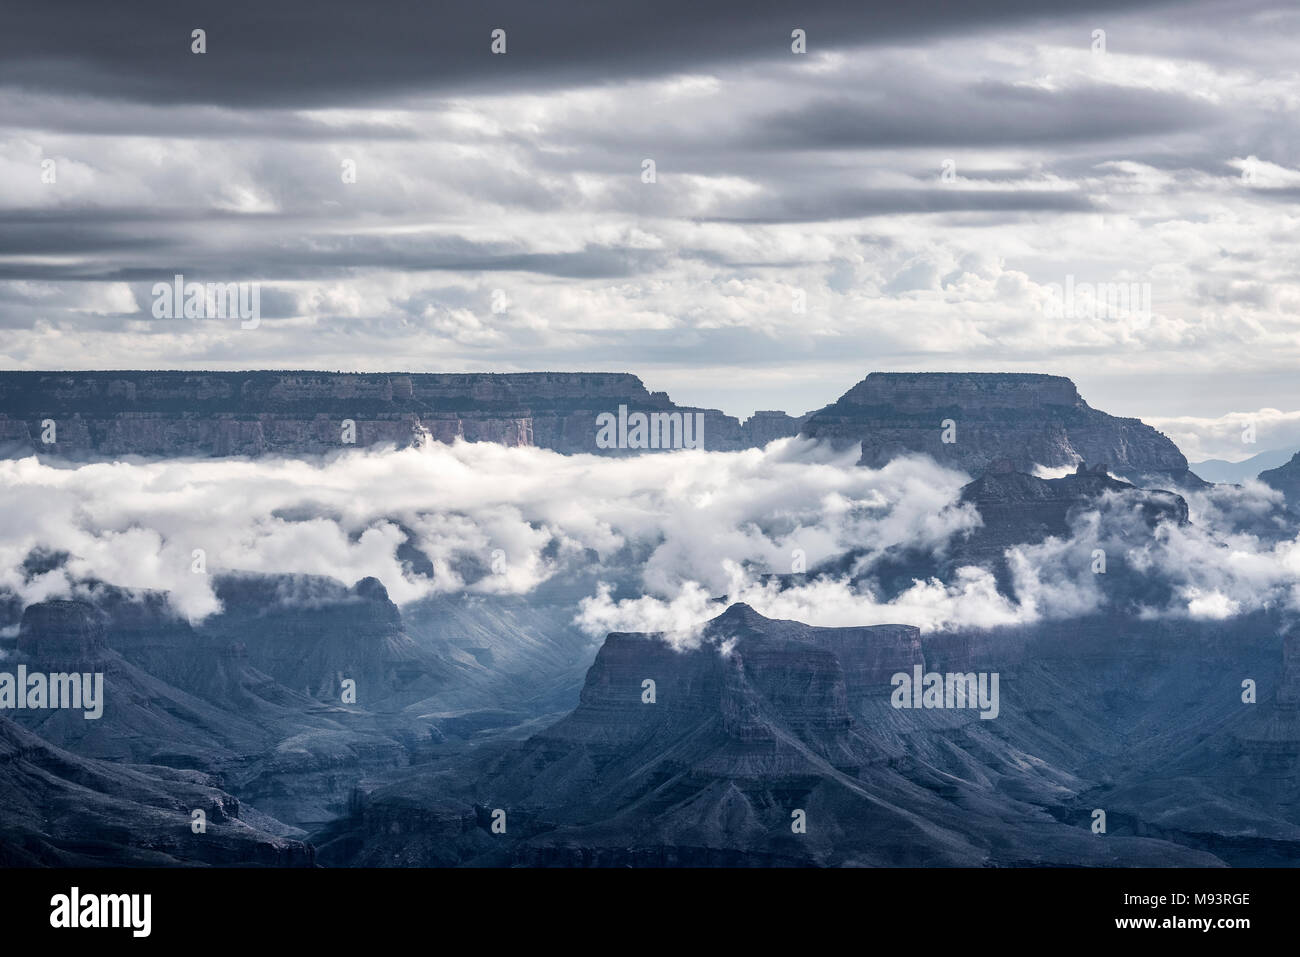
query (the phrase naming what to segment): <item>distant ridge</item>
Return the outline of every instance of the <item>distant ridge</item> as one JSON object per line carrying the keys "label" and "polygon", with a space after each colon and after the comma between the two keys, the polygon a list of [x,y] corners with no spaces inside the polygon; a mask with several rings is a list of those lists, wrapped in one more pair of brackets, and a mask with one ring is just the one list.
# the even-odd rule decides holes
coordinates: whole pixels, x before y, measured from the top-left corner
{"label": "distant ridge", "polygon": [[[754,448],[798,433],[843,444],[862,443],[861,464],[879,467],[898,455],[921,453],[976,475],[1002,459],[1021,472],[1101,462],[1134,483],[1201,485],[1172,440],[1137,419],[1115,417],[1089,407],[1068,377],[1021,373],[872,373],[832,404],[801,419],[776,411],[759,411],[743,422],[718,410],[676,405],[665,392],[650,392],[639,377],[628,373],[548,372],[510,373],[355,373],[279,370],[238,372],[170,371],[0,372],[0,457],[47,454],[79,461],[131,456],[198,457],[324,454],[351,445],[404,447],[459,439],[544,448],[568,454],[637,454],[636,449],[599,447],[597,416],[631,412],[701,415],[704,449],[717,452]],[[344,439],[345,422],[355,431]]]}
{"label": "distant ridge", "polygon": [[[429,441],[489,441],[512,446],[536,446],[566,453],[628,454],[625,450],[598,448],[596,417],[626,407],[629,411],[703,414],[704,449],[725,451],[754,447],[797,432],[801,421],[779,412],[758,412],[744,423],[717,410],[678,406],[663,392],[650,392],[637,376],[626,373],[347,373],[279,370],[238,372],[171,371],[0,372],[0,456],[12,457],[43,453],[77,460],[129,455],[160,456],[296,455],[325,453],[343,447],[341,423],[355,423],[355,446],[391,445],[401,449]],[[53,441],[46,441],[48,421],[54,423]]]}
{"label": "distant ridge", "polygon": [[1247,480],[1258,478],[1261,472],[1281,466],[1291,459],[1293,451],[1286,449],[1266,450],[1236,463],[1218,459],[1210,459],[1189,464],[1191,468],[1200,476],[1210,482],[1237,484]]}

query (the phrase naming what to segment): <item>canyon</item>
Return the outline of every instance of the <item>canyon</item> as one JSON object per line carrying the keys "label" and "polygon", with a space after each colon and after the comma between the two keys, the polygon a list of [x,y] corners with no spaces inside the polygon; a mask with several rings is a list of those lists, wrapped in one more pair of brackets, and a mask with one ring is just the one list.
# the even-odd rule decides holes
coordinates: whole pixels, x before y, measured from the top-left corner
{"label": "canyon", "polygon": [[[953,582],[970,567],[990,573],[1002,598],[1022,600],[1007,554],[1069,536],[1090,521],[1109,544],[1096,609],[991,628],[965,624],[928,631],[897,621],[822,628],[716,598],[695,642],[682,645],[652,631],[611,631],[594,640],[574,624],[578,604],[612,573],[622,596],[638,595],[635,568],[617,572],[601,554],[523,595],[435,593],[399,607],[378,579],[228,570],[212,575],[221,610],[198,622],[178,615],[165,592],[132,590],[72,574],[75,556],[32,549],[17,569],[26,583],[63,571],[74,593],[28,601],[0,588],[0,658],[6,667],[103,673],[107,707],[94,722],[66,709],[1,714],[0,862],[25,865],[88,863],[302,866],[1208,866],[1285,862],[1300,848],[1300,822],[1288,797],[1300,779],[1300,645],[1280,607],[1205,620],[1149,614],[1172,601],[1172,587],[1137,560],[1157,541],[1193,523],[1189,500],[1205,487],[1170,440],[1142,423],[1091,409],[1069,380],[1047,375],[871,374],[826,408],[803,417],[763,411],[745,420],[679,406],[628,374],[0,373],[0,452],[75,463],[127,457],[314,456],[340,449],[340,423],[354,421],[357,446],[398,448],[463,439],[581,454],[630,454],[596,446],[596,417],[619,409],[704,415],[706,449],[743,450],[788,437],[860,448],[859,465],[881,469],[900,456],[925,455],[965,475],[956,504],[979,519],[945,549],[851,549],[805,572],[768,576],[776,593],[826,575],[889,600],[921,581]],[[996,711],[897,708],[891,704],[892,676],[918,671],[999,676]],[[1278,542],[1296,534],[1296,517],[1280,507],[1254,520]],[[398,555],[405,568],[431,570],[433,559],[408,541]],[[190,831],[193,810],[206,811],[209,838]],[[1090,831],[1094,808],[1110,815],[1105,837]],[[1259,686],[1259,702],[1241,697],[1243,678]],[[1293,461],[1273,483],[1287,493]],[[1096,562],[1086,550],[1063,561]]]}

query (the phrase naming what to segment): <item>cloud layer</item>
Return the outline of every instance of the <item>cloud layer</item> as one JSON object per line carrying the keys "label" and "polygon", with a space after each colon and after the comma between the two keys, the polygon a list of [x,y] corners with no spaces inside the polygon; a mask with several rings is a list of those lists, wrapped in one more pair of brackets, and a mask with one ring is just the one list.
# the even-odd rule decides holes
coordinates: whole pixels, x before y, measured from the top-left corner
{"label": "cloud layer", "polygon": [[[209,460],[95,464],[64,468],[30,459],[0,461],[4,534],[0,541],[0,586],[27,602],[77,593],[87,580],[168,592],[177,611],[197,621],[219,609],[212,576],[235,572],[322,574],[350,584],[367,575],[380,579],[400,605],[437,593],[529,594],[548,581],[568,582],[579,624],[597,638],[610,630],[667,632],[684,642],[717,610],[716,600],[746,601],[766,615],[825,625],[908,623],[929,630],[1023,624],[1116,608],[1137,615],[1223,617],[1261,608],[1294,608],[1300,576],[1300,541],[1277,493],[1257,483],[1190,494],[1191,525],[1149,528],[1132,493],[1110,495],[1079,516],[1069,537],[1008,550],[1011,587],[1000,592],[992,570],[950,560],[981,519],[958,495],[968,477],[922,457],[897,459],[879,470],[857,467],[857,449],[836,452],[809,440],[785,438],[761,450],[728,453],[687,451],[613,459],[465,442],[396,451],[351,451],[319,460]],[[881,558],[897,559],[900,549],[935,559],[942,576],[925,575],[888,595],[875,586],[871,571]],[[1098,552],[1114,564],[1109,573],[1097,574]],[[824,569],[849,566],[863,573],[854,578]],[[67,556],[65,561],[32,562],[31,556]]]}
{"label": "cloud layer", "polygon": [[1295,520],[1283,514],[1280,494],[1256,482],[1243,487],[1217,486],[1190,495],[1191,523],[1183,526],[1168,522],[1151,529],[1131,493],[1108,494],[1077,517],[1070,536],[1006,549],[1011,588],[1000,590],[993,570],[973,565],[956,566],[946,580],[935,577],[919,579],[896,595],[885,597],[866,580],[825,574],[787,587],[727,561],[729,579],[724,595],[690,582],[671,598],[652,595],[618,600],[606,589],[583,601],[579,622],[593,636],[612,631],[655,631],[681,647],[697,641],[702,624],[719,613],[718,599],[746,602],[766,616],[829,627],[895,623],[915,625],[925,632],[1035,624],[1113,610],[1144,618],[1223,619],[1258,610],[1300,611],[1300,541]]}
{"label": "cloud layer", "polygon": [[[382,580],[396,602],[407,603],[436,592],[526,593],[558,573],[605,574],[660,595],[675,594],[690,583],[721,592],[731,579],[730,564],[789,573],[798,549],[808,568],[855,547],[878,553],[903,541],[936,550],[978,521],[971,510],[954,504],[964,477],[925,460],[900,460],[878,471],[855,468],[856,452],[833,453],[805,440],[781,440],[764,449],[737,453],[681,452],[624,459],[561,455],[544,450],[462,442],[394,452],[356,451],[321,460],[217,460],[97,464],[63,469],[31,459],[0,461],[5,533],[0,542],[0,583],[29,601],[68,593],[80,579],[98,579],[129,588],[166,590],[181,613],[198,619],[218,609],[210,576],[242,571],[328,575],[350,583],[370,574]],[[21,568],[32,552],[71,555],[66,564],[35,577]],[[432,563],[432,573],[407,557],[412,546]],[[195,573],[195,549],[202,549],[202,573]]]}

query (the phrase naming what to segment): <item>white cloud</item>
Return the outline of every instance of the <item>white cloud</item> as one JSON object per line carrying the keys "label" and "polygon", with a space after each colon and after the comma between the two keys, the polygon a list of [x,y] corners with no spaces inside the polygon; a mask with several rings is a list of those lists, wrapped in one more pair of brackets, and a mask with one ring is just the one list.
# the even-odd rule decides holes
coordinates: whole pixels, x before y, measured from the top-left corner
{"label": "white cloud", "polygon": [[[595,637],[609,630],[662,632],[673,645],[688,646],[697,640],[702,624],[719,613],[717,599],[746,602],[766,616],[824,626],[841,626],[896,623],[915,625],[925,632],[967,628],[984,629],[1084,616],[1113,605],[1138,602],[1128,611],[1149,617],[1224,619],[1249,611],[1281,606],[1300,611],[1300,537],[1278,541],[1239,530],[1237,520],[1277,512],[1278,494],[1255,482],[1244,488],[1216,487],[1194,496],[1192,525],[1163,524],[1152,533],[1129,495],[1108,494],[1099,500],[1097,509],[1079,516],[1069,538],[1013,547],[1006,552],[1016,598],[1000,593],[990,572],[974,566],[957,568],[950,581],[920,580],[888,600],[845,578],[825,577],[783,589],[773,582],[762,582],[735,563],[728,564],[729,581],[723,593],[689,582],[673,597],[646,596],[618,601],[606,589],[583,601],[578,623]],[[1125,562],[1137,573],[1124,587],[1137,590],[1112,594],[1107,572],[1096,572],[1097,552]],[[1148,595],[1167,587],[1171,597],[1158,606],[1141,604]]]}
{"label": "white cloud", "polygon": [[1192,462],[1218,457],[1231,462],[1241,461],[1266,450],[1300,448],[1300,411],[1285,411],[1274,408],[1262,408],[1251,412],[1231,412],[1215,417],[1180,416],[1176,417],[1143,417],[1146,422],[1169,436]]}
{"label": "white cloud", "polygon": [[[5,487],[5,535],[0,541],[0,582],[32,601],[68,590],[70,578],[95,578],[126,587],[166,589],[181,612],[198,619],[217,609],[208,576],[191,573],[193,549],[204,549],[208,574],[233,571],[330,575],[349,583],[370,574],[380,579],[400,604],[440,591],[527,592],[563,569],[585,570],[588,552],[655,595],[675,594],[691,583],[716,591],[727,587],[735,562],[766,570],[789,571],[794,549],[803,550],[809,567],[856,547],[873,554],[902,541],[937,550],[978,519],[954,502],[965,477],[922,459],[897,461],[878,471],[856,468],[856,450],[835,453],[805,440],[781,440],[764,449],[733,453],[685,452],[620,459],[562,455],[544,450],[462,442],[393,452],[357,451],[320,460],[212,460],[98,464],[62,469],[30,459],[0,461],[0,481]],[[26,583],[16,569],[34,548],[71,553],[66,569]],[[434,564],[432,577],[406,570],[396,552],[408,537]],[[498,571],[485,575],[499,551]]]}

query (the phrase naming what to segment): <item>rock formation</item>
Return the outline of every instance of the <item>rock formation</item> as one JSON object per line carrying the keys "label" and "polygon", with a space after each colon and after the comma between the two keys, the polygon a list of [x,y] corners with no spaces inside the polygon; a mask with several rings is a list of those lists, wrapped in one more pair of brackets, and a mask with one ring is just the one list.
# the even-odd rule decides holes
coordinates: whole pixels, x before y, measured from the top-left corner
{"label": "rock formation", "polygon": [[[1092,682],[1064,686],[1050,675],[1026,674],[1023,694],[1005,648],[991,650],[1003,663],[1002,711],[997,720],[982,720],[975,710],[899,710],[891,704],[892,677],[898,671],[967,665],[948,640],[935,657],[916,628],[900,625],[829,629],[767,618],[737,603],[706,625],[699,647],[681,652],[650,634],[610,634],[593,663],[576,710],[505,754],[480,754],[450,768],[409,769],[360,795],[355,813],[319,835],[323,863],[590,866],[669,866],[1119,864],[1215,864],[1209,853],[1122,834],[1100,842],[1088,831],[1086,812],[1072,822],[1067,804],[1086,785],[1062,765],[1116,744],[1092,717],[1096,704],[1076,720],[1073,709],[1086,702]],[[510,819],[509,835],[487,840],[482,822],[492,808],[503,809]],[[1045,709],[1065,694],[1064,720],[1047,720]],[[805,832],[791,826],[801,813],[807,820]]]}
{"label": "rock formation", "polygon": [[403,630],[401,614],[378,579],[366,578],[349,588],[332,579],[313,576],[226,576],[218,577],[213,585],[225,611],[204,624],[202,636],[226,649],[238,643],[238,654],[286,687],[334,705],[343,703],[342,682],[352,680],[356,706],[368,711],[389,711],[433,695],[447,683],[448,666],[413,640]]}
{"label": "rock formation", "polygon": [[[197,628],[174,616],[158,593],[134,595],[98,583],[87,589],[88,601],[47,601],[27,607],[14,653],[0,661],[0,670],[91,671],[103,673],[102,716],[87,721],[77,709],[8,710],[9,718],[55,745],[87,758],[147,765],[221,777],[222,787],[292,826],[316,826],[344,810],[352,780],[408,762],[411,743],[430,734],[433,723],[415,716],[395,724],[392,714],[404,689],[410,698],[424,698],[442,682],[431,674],[443,665],[401,633],[400,618],[378,582],[364,581],[350,589],[335,581],[281,577],[249,581],[218,579],[230,609]],[[343,704],[337,688],[340,672],[356,681],[356,704]],[[255,666],[259,662],[274,666],[286,683]],[[293,600],[316,603],[293,610]],[[258,604],[241,604],[241,594]]]}
{"label": "rock formation", "polygon": [[118,372],[0,372],[0,455],[21,456],[36,452],[81,460],[128,455],[160,456],[295,455],[323,453],[343,448],[343,421],[355,423],[355,446],[391,445],[401,449],[427,441],[491,441],[513,446],[537,446],[567,453],[620,454],[623,450],[598,448],[596,417],[624,406],[630,411],[703,414],[703,448],[720,451],[747,448],[797,432],[801,421],[778,412],[761,412],[745,423],[716,410],[676,406],[664,392],[649,392],[636,376],[620,373],[423,374],[292,372]]}
{"label": "rock formation", "polygon": [[[798,432],[839,442],[862,442],[862,465],[880,466],[896,455],[923,452],[945,464],[977,474],[997,460],[1010,457],[1017,471],[1076,465],[1079,461],[1108,462],[1117,473],[1133,480],[1200,484],[1171,440],[1135,419],[1118,418],[1090,408],[1067,378],[1047,375],[994,373],[873,373],[830,406],[803,418],[762,410],[743,422],[716,410],[676,405],[664,392],[649,392],[638,377],[623,373],[421,374],[417,373],[235,372],[0,372],[0,454],[14,456],[38,453],[76,459],[146,456],[302,455],[327,453],[350,445],[407,447],[429,441],[487,441],[573,453],[632,454],[630,450],[597,447],[597,417],[606,412],[702,414],[705,450],[753,448]],[[344,421],[355,424],[354,444],[345,440]]]}
{"label": "rock formation", "polygon": [[1288,508],[1294,511],[1300,511],[1300,452],[1297,452],[1288,462],[1276,468],[1259,472],[1258,479],[1267,485],[1282,492],[1285,498]]}
{"label": "rock formation", "polygon": [[999,459],[1009,459],[1015,471],[1032,473],[1037,465],[1049,468],[1074,467],[1081,461],[1108,463],[1118,474],[1142,483],[1152,476],[1158,481],[1201,484],[1188,470],[1187,460],[1170,439],[1136,419],[1115,417],[1088,407],[1069,379],[1052,375],[1008,373],[872,373],[831,405],[809,416],[801,433],[843,444],[861,442],[863,466],[880,467],[899,454],[926,453],[942,464],[979,475]]}
{"label": "rock formation", "polygon": [[[315,857],[311,845],[277,836],[276,831],[290,830],[264,815],[248,812],[209,775],[160,767],[113,763],[85,758],[53,746],[0,715],[0,866],[165,866],[183,864],[230,866],[311,866]],[[206,832],[194,835],[191,825],[193,810],[205,811]]]}
{"label": "rock formation", "polygon": [[970,545],[997,550],[1011,545],[1041,542],[1049,536],[1066,537],[1071,533],[1071,520],[1080,510],[1094,507],[1103,494],[1125,496],[1151,529],[1163,520],[1186,525],[1189,513],[1187,502],[1180,496],[1169,491],[1140,489],[1132,484],[1112,478],[1105,464],[1090,468],[1082,462],[1074,473],[1056,479],[1045,479],[1014,471],[1010,462],[1005,459],[961,489],[961,500],[975,506],[983,523],[971,536]]}
{"label": "rock formation", "polygon": [[65,600],[51,600],[29,606],[24,610],[17,645],[19,653],[51,665],[66,664],[70,667],[81,665],[92,665],[102,659],[105,648],[104,615],[86,602]]}

